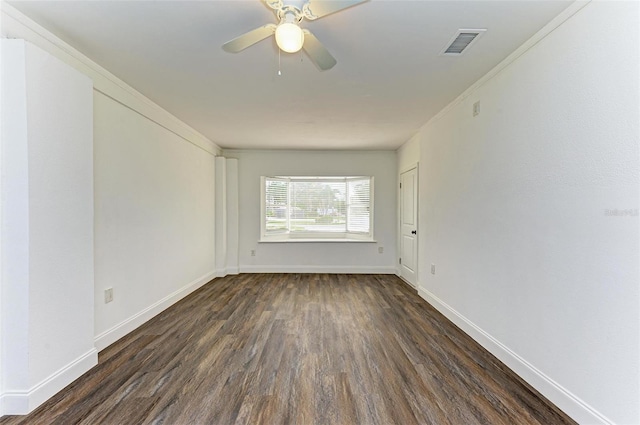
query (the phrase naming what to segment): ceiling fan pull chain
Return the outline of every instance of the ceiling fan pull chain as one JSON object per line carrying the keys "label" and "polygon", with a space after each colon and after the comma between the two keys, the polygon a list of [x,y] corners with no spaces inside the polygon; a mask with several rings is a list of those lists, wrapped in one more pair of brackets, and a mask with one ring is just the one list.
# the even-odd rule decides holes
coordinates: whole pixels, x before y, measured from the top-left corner
{"label": "ceiling fan pull chain", "polygon": [[281,51],[278,47],[278,75],[281,76]]}

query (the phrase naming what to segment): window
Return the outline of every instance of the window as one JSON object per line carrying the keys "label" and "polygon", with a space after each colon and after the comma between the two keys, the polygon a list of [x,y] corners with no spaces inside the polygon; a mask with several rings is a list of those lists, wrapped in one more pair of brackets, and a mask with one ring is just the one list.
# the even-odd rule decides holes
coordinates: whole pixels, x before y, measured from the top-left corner
{"label": "window", "polygon": [[348,241],[373,241],[373,177],[288,177],[262,177],[262,186],[261,241],[343,240]]}

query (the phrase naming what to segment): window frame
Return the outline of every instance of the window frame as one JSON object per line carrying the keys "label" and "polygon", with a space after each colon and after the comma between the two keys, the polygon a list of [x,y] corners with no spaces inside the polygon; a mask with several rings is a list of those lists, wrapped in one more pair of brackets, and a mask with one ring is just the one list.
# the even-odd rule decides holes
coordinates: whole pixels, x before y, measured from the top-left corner
{"label": "window frame", "polygon": [[[374,213],[375,209],[374,196],[374,176],[261,176],[260,181],[260,224],[260,243],[283,242],[376,242],[374,238]],[[349,181],[368,180],[369,184],[369,232],[320,232],[290,232],[290,188],[287,186],[287,204],[285,209],[286,225],[286,230],[279,232],[267,232],[266,199],[266,186],[267,180],[288,182],[286,183],[296,182],[344,182],[347,188]],[[346,218],[345,226],[348,230],[349,212],[348,195],[347,193]]]}

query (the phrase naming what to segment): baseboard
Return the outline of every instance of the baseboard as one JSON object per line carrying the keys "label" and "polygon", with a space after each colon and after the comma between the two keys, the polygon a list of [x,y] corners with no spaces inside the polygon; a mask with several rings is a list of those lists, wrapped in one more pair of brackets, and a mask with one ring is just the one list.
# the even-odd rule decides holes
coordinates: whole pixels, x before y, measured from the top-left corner
{"label": "baseboard", "polygon": [[240,266],[239,273],[320,273],[343,274],[396,274],[396,267],[374,266],[293,266],[279,265],[275,266],[263,265],[256,266],[250,265]]}
{"label": "baseboard", "polygon": [[613,424],[612,421],[529,363],[498,340],[461,314],[429,291],[419,287],[418,291],[419,295],[490,352],[549,400],[580,424]]}
{"label": "baseboard", "polygon": [[134,330],[181,299],[198,289],[213,279],[217,276],[218,270],[208,273],[165,297],[157,302],[100,334],[95,337],[95,346],[99,352]]}
{"label": "baseboard", "polygon": [[33,387],[25,391],[8,391],[0,395],[0,416],[7,415],[24,415],[29,413],[35,409],[51,397],[71,383],[98,363],[98,354],[97,349],[93,348],[67,365],[57,371]]}
{"label": "baseboard", "polygon": [[217,269],[215,273],[215,277],[223,277],[229,275],[235,275],[239,274],[239,269],[236,265],[236,267],[227,267],[223,269]]}

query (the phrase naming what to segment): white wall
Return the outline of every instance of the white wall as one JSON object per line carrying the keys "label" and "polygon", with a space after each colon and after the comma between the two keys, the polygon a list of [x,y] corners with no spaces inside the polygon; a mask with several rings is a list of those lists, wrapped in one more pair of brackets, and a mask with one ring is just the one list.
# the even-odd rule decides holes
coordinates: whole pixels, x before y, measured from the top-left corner
{"label": "white wall", "polygon": [[[395,273],[396,268],[396,165],[395,152],[373,151],[276,151],[240,150],[236,151],[224,151],[225,156],[238,158],[239,192],[239,232],[240,272],[350,272]],[[340,175],[374,175],[374,199],[375,205],[374,222],[374,237],[378,243],[258,243],[260,235],[260,177],[266,175],[319,176]],[[378,247],[384,247],[384,254],[378,254]],[[250,255],[251,249],[256,251],[255,258]]]}
{"label": "white wall", "polygon": [[216,275],[221,276],[238,273],[238,211],[237,160],[232,158],[216,157],[215,205],[216,253]]}
{"label": "white wall", "polygon": [[[214,155],[221,153],[219,147],[76,50],[4,2],[0,2],[2,17],[1,36],[28,40],[90,78],[94,86],[95,158],[95,296],[89,307],[95,307],[95,344],[99,350],[122,336],[208,280],[214,273]],[[114,287],[114,302],[105,305],[103,289]]]}
{"label": "white wall", "polygon": [[0,371],[2,378],[0,413],[27,413],[97,363],[97,352],[94,347],[93,316],[93,156],[92,133],[92,87],[91,80],[56,58],[36,47],[21,40],[2,40],[3,73],[2,78],[2,253],[2,360]]}
{"label": "white wall", "polygon": [[398,179],[400,174],[412,168],[419,163],[420,159],[420,140],[419,135],[416,135],[400,147],[396,152],[397,156],[398,172]]}
{"label": "white wall", "polygon": [[239,197],[238,182],[238,163],[237,159],[230,158],[226,158],[226,199],[227,221],[226,225],[227,233],[226,256],[226,267],[225,274],[235,274],[239,273],[239,205],[238,201]]}
{"label": "white wall", "polygon": [[[98,347],[102,348],[125,334],[153,315],[215,277],[215,156],[207,152],[97,91],[94,98],[95,118],[95,265],[96,289],[95,306],[96,312],[95,323]],[[110,287],[114,289],[114,302],[104,304],[104,290]]]}
{"label": "white wall", "polygon": [[215,160],[215,230],[216,232],[215,247],[216,256],[215,261],[216,274],[221,276],[225,275],[227,258],[226,248],[227,248],[227,200],[226,158],[218,156]]}
{"label": "white wall", "polygon": [[[513,57],[523,54],[499,72],[470,90],[420,131],[420,271],[436,263],[437,274],[420,273],[420,293],[580,423],[612,422],[623,424],[640,424],[639,216],[639,45],[638,2],[592,2],[536,43],[531,42]],[[631,210],[632,215],[612,216],[606,210]],[[481,101],[481,115],[472,117],[472,104]]]}

